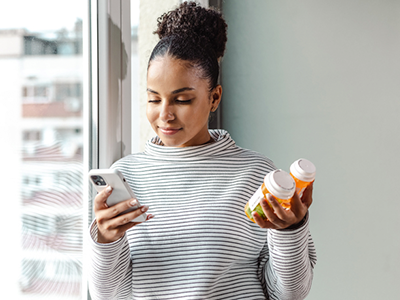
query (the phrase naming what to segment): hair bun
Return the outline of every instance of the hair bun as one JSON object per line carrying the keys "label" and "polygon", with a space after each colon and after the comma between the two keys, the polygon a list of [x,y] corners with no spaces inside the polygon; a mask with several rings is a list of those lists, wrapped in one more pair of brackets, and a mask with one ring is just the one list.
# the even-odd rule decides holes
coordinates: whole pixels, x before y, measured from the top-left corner
{"label": "hair bun", "polygon": [[223,56],[227,39],[227,25],[220,12],[202,7],[193,2],[184,2],[176,9],[163,14],[162,16],[157,19],[158,23],[157,30],[153,33],[158,34],[160,39],[172,35],[179,35],[177,36],[192,38],[193,42],[201,44],[204,41],[208,41],[208,44],[212,47],[218,58]]}

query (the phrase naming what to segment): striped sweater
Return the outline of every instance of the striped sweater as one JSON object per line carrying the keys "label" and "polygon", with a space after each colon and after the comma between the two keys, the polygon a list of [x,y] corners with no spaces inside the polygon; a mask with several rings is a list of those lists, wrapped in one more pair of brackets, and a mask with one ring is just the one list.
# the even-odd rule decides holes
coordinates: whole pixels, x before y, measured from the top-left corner
{"label": "striped sweater", "polygon": [[265,174],[276,168],[270,160],[258,153],[238,147],[227,132],[222,130],[209,130],[215,142],[204,145],[180,148],[162,146],[158,136],[148,141],[144,152],[123,157],[112,166],[122,172],[141,204],[149,204],[149,212],[155,215],[154,219],[133,227],[118,241],[108,244],[97,244],[97,229],[95,220],[89,230],[91,242],[91,261],[89,287],[92,299],[299,299],[304,299],[310,290],[316,256],[308,227],[308,218],[300,228],[293,230],[270,230],[261,228],[246,218],[244,211],[245,204],[262,182]]}

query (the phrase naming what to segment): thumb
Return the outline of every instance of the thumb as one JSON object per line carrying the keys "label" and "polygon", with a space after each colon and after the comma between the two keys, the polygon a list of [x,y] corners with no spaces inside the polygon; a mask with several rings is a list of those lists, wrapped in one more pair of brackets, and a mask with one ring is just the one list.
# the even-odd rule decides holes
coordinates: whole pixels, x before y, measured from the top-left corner
{"label": "thumb", "polygon": [[312,195],[313,191],[313,181],[304,191],[301,200],[307,207],[308,208],[310,207],[313,201]]}
{"label": "thumb", "polygon": [[294,194],[294,195],[291,200],[291,205],[290,210],[297,216],[303,215],[305,210],[307,210],[307,206],[302,202],[296,191]]}
{"label": "thumb", "polygon": [[108,208],[108,206],[106,203],[106,202],[108,198],[111,194],[112,192],[112,187],[110,186],[108,186],[102,190],[95,198],[94,203],[94,209],[97,210]]}

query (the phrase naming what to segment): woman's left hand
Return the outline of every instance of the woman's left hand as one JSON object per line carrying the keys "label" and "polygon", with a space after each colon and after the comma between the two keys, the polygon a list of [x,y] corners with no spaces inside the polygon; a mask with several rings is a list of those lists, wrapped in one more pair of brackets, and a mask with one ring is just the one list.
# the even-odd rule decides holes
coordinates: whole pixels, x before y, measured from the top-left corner
{"label": "woman's left hand", "polygon": [[[255,221],[261,228],[280,229],[284,229],[297,224],[302,221],[306,214],[313,200],[312,198],[313,182],[305,189],[302,198],[301,198],[295,193],[291,201],[291,205],[290,209],[284,209],[276,199],[270,194],[267,195],[268,199],[264,199],[260,201],[263,211],[267,218],[268,219],[264,219],[259,216],[257,212],[253,212],[253,217]],[[269,202],[271,206],[267,203]]]}

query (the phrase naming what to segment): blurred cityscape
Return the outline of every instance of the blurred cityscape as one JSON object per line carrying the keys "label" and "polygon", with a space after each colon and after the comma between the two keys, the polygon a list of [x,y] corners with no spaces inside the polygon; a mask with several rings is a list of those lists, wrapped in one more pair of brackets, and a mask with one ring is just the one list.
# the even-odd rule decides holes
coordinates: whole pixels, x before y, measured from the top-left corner
{"label": "blurred cityscape", "polygon": [[[3,137],[19,135],[16,140],[19,144],[17,151],[8,150],[3,153],[3,169],[14,168],[19,178],[18,184],[10,180],[10,190],[4,196],[13,200],[9,210],[13,212],[5,219],[4,224],[18,224],[20,238],[17,246],[8,238],[13,247],[4,253],[15,253],[7,263],[10,268],[14,269],[18,263],[18,283],[17,287],[5,286],[12,292],[2,291],[6,295],[12,295],[7,299],[82,299],[82,245],[83,235],[88,225],[83,223],[83,207],[83,180],[87,179],[83,171],[83,148],[85,144],[83,138],[84,125],[83,120],[83,78],[88,66],[84,65],[82,49],[82,20],[77,19],[73,28],[41,32],[31,32],[26,29],[0,29],[0,96],[8,111],[1,119],[0,133]],[[138,82],[137,23],[132,29],[131,34],[132,100],[132,127],[136,126],[138,110]],[[139,133],[133,129],[132,136],[133,140],[138,140]],[[19,212],[18,220],[15,220],[15,212]],[[19,190],[18,197],[15,197],[15,189]],[[6,278],[8,282],[15,282],[10,278]]]}
{"label": "blurred cityscape", "polygon": [[82,197],[83,183],[82,151],[83,147],[82,92],[83,67],[82,62],[82,21],[78,19],[73,30],[62,29],[54,32],[32,33],[25,29],[0,30],[0,69],[3,74],[7,70],[6,82],[19,86],[14,89],[15,95],[7,94],[8,98],[21,105],[21,118],[19,122],[22,149],[19,153],[22,171],[20,186],[21,256],[19,284],[21,294],[30,299],[34,296],[49,295],[55,299],[59,296],[64,299],[69,296],[73,299],[81,298],[82,248],[83,220],[83,201]]}

